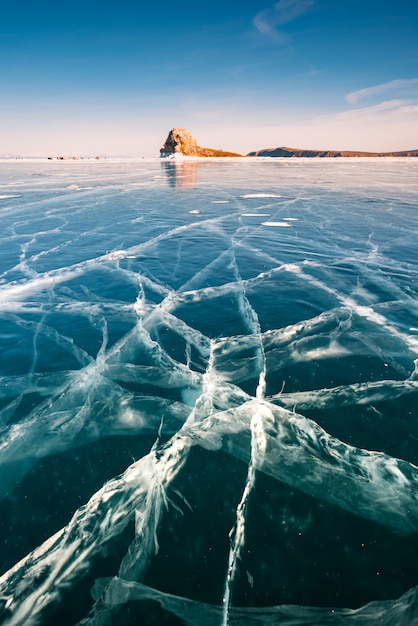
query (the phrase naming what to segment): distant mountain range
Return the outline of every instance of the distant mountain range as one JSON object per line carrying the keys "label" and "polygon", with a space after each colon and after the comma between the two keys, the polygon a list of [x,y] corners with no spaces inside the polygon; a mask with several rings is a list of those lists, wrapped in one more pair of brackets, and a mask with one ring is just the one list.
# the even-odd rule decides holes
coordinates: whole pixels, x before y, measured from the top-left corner
{"label": "distant mountain range", "polygon": [[274,157],[329,157],[333,158],[338,157],[418,157],[418,149],[414,150],[391,152],[375,152],[353,151],[317,150],[309,150],[296,148],[282,147],[265,149],[251,152],[246,156],[255,157],[259,156]]}

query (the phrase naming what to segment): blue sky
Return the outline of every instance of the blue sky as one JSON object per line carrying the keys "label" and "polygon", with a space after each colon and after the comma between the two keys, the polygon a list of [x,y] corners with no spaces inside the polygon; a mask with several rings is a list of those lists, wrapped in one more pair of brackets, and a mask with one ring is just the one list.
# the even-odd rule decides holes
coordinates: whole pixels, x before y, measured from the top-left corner
{"label": "blue sky", "polygon": [[0,154],[56,155],[60,154],[156,156],[171,127],[189,128],[201,145],[246,153],[251,150],[281,146],[313,148],[380,150],[418,149],[418,3],[414,0],[283,0],[271,3],[267,0],[158,1],[150,2],[75,0],[68,2],[23,0],[3,6],[0,27]]}

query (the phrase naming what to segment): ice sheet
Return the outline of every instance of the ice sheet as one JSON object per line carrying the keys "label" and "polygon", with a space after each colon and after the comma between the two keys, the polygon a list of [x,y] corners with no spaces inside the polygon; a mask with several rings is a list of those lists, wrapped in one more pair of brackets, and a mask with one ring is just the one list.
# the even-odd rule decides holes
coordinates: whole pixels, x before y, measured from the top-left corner
{"label": "ice sheet", "polygon": [[416,236],[417,161],[410,159],[269,160],[255,159],[161,161],[144,159],[64,162],[20,161],[0,164],[0,341],[2,347],[0,401],[0,527],[4,549],[0,559],[0,622],[8,625],[132,623],[128,619],[159,623],[226,624],[411,624],[417,619],[418,475],[417,465],[418,329]]}

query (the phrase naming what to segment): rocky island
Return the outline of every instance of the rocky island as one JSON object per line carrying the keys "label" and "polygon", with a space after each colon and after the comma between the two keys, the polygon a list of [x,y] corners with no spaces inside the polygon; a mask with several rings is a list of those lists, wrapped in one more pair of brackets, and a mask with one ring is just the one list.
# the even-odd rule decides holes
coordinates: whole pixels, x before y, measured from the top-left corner
{"label": "rocky island", "polygon": [[169,133],[167,138],[163,146],[160,150],[160,157],[169,157],[174,155],[198,157],[241,157],[241,154],[203,147],[198,146],[195,137],[188,130],[180,128],[173,128]]}

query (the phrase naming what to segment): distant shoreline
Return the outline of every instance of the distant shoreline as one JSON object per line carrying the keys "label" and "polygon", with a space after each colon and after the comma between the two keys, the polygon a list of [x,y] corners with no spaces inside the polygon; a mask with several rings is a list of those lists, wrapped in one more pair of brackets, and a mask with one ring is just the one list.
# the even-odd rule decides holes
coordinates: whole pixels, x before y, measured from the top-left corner
{"label": "distant shoreline", "polygon": [[43,162],[75,164],[90,163],[104,163],[115,160],[120,161],[144,161],[179,162],[192,161],[199,162],[210,161],[233,162],[242,161],[246,162],[264,160],[312,160],[325,159],[329,160],[354,159],[374,159],[378,160],[393,159],[413,159],[418,157],[418,150],[383,153],[377,153],[346,151],[315,151],[295,150],[295,153],[282,154],[274,153],[279,149],[266,149],[240,156],[186,156],[181,154],[171,155],[166,157],[156,156],[121,156],[79,157],[74,158],[70,156],[66,158],[41,156],[0,156],[0,162]]}
{"label": "distant shoreline", "polygon": [[357,157],[361,158],[368,157],[378,158],[397,157],[418,157],[418,149],[414,150],[395,151],[387,152],[377,152],[357,151],[343,150],[339,151],[335,150],[311,150],[295,148],[281,147],[277,148],[272,148],[264,149],[248,153],[248,157],[254,157],[263,156],[276,158],[279,157],[287,158],[302,157],[313,158],[317,157],[324,158],[339,158],[343,157],[350,158]]}

